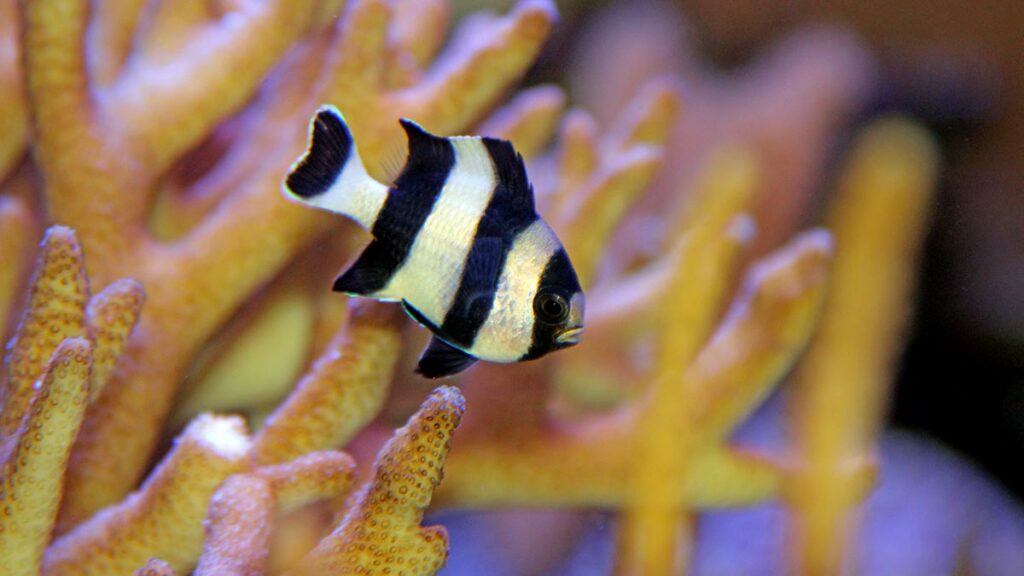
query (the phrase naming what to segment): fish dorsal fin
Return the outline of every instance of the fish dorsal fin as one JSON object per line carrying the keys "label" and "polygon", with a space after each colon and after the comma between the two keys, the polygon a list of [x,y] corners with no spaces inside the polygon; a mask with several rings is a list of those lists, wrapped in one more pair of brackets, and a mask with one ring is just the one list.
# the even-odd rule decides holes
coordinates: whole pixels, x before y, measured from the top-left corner
{"label": "fish dorsal fin", "polygon": [[427,378],[440,378],[450,376],[461,372],[474,364],[478,359],[434,336],[422,354],[417,365],[416,372]]}
{"label": "fish dorsal fin", "polygon": [[362,296],[375,295],[388,284],[399,264],[390,250],[381,241],[374,239],[364,250],[351,266],[334,281],[333,291]]}
{"label": "fish dorsal fin", "polygon": [[527,176],[524,160],[509,141],[484,136],[482,140],[492,160],[499,184],[504,188],[504,193],[509,202],[516,210],[535,213],[534,193]]}
{"label": "fish dorsal fin", "polygon": [[408,189],[402,184],[411,184],[416,185],[423,180],[433,181],[439,179],[443,182],[454,164],[455,160],[455,152],[449,140],[429,133],[414,121],[402,118],[400,123],[406,133],[408,141],[408,155],[405,166],[396,181],[396,188]]}

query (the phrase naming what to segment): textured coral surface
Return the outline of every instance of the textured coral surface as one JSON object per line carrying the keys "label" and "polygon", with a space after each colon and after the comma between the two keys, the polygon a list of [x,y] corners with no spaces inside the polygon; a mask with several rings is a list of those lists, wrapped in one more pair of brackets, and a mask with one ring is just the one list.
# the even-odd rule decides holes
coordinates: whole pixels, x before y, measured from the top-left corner
{"label": "textured coral surface", "polygon": [[[515,88],[541,53],[560,16],[547,0],[523,0],[503,14],[471,13],[448,30],[454,8],[443,0],[0,0],[0,336],[7,339],[0,392],[0,572],[6,574],[435,574],[462,545],[429,515],[446,509],[478,538],[493,531],[504,538],[506,561],[488,554],[467,573],[557,573],[582,535],[585,509],[614,515],[598,571],[625,574],[715,573],[701,523],[723,509],[776,506],[785,512],[774,528],[786,552],[781,571],[835,575],[856,551],[857,511],[879,474],[876,447],[939,167],[933,138],[905,117],[874,120],[841,146],[836,133],[850,122],[872,78],[872,60],[848,34],[821,29],[788,38],[759,60],[729,75],[698,64],[679,36],[680,27],[647,8],[606,13],[583,37],[565,89],[552,83]],[[368,239],[350,223],[291,204],[280,193],[280,180],[305,144],[309,114],[325,101],[343,110],[373,176],[394,179],[404,160],[403,116],[439,134],[478,133],[510,139],[527,160],[539,210],[563,240],[589,296],[584,343],[536,362],[508,365],[480,364],[435,390],[411,371],[426,336],[394,303],[352,300],[329,291],[331,280]],[[742,435],[744,424],[792,372],[783,450],[767,450]],[[817,204],[828,214],[819,227],[813,215]]]}

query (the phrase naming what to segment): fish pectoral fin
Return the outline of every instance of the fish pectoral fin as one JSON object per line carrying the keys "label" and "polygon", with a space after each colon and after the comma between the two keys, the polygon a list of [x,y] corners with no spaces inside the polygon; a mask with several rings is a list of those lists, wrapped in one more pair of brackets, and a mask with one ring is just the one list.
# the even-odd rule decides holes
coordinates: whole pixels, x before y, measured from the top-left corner
{"label": "fish pectoral fin", "polygon": [[427,378],[438,378],[450,376],[463,371],[475,363],[478,359],[471,355],[448,344],[435,336],[431,340],[421,356],[415,371]]}
{"label": "fish pectoral fin", "polygon": [[379,240],[373,240],[351,266],[334,281],[333,291],[362,296],[373,295],[383,289],[387,285],[398,265],[391,251]]}
{"label": "fish pectoral fin", "polygon": [[402,298],[401,303],[406,313],[415,321],[422,326],[436,333],[441,329],[420,311],[406,300]]}

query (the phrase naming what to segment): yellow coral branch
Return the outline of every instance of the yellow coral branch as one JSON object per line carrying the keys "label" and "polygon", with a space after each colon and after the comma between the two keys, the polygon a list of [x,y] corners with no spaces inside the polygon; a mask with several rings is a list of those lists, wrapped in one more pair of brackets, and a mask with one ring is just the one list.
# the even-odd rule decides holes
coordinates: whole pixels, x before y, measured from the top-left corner
{"label": "yellow coral branch", "polygon": [[641,144],[661,144],[665,142],[680,113],[682,106],[678,81],[670,76],[651,80],[644,84],[638,94],[631,99],[626,109],[617,118],[609,134],[608,145],[620,150],[632,145]]}
{"label": "yellow coral branch", "polygon": [[266,480],[275,496],[278,514],[284,514],[314,501],[336,497],[345,493],[351,486],[355,473],[355,463],[350,456],[341,452],[314,452],[299,457],[289,462],[259,468],[253,473]]}
{"label": "yellow coral branch", "polygon": [[617,125],[599,141],[595,141],[593,122],[586,113],[577,113],[563,125],[562,149],[559,153],[563,173],[553,200],[555,212],[554,224],[560,231],[584,286],[590,286],[611,234],[641,191],[647,187],[661,161],[662,145],[681,105],[677,87],[669,80],[654,80],[645,85],[617,120]]}
{"label": "yellow coral branch", "polygon": [[386,395],[400,347],[399,329],[403,318],[400,309],[392,304],[366,301],[353,305],[349,322],[340,332],[306,377],[301,380],[287,400],[273,413],[254,439],[252,457],[257,464],[270,464],[286,461],[314,450],[334,448],[345,443],[378,413]]}
{"label": "yellow coral branch", "polygon": [[72,231],[61,226],[49,229],[43,239],[38,263],[29,287],[29,299],[16,334],[7,350],[3,413],[0,417],[0,436],[8,436],[17,428],[32,396],[32,386],[42,374],[48,360],[64,339],[85,335],[85,309],[89,290],[84,268],[82,252]]}
{"label": "yellow coral branch", "polygon": [[120,503],[102,511],[55,541],[46,552],[44,571],[48,576],[80,574],[111,574],[131,572],[152,557],[160,557],[177,571],[187,571],[199,558],[203,543],[203,523],[211,496],[225,478],[246,468],[249,442],[239,417],[200,416],[189,425],[176,442],[176,446],[154,471],[140,489]]}
{"label": "yellow coral branch", "polygon": [[[387,33],[392,13],[388,4],[381,0],[369,0],[350,5],[343,21],[339,23],[339,30],[335,43],[328,49],[332,57],[326,64],[327,80],[321,91],[321,99],[339,106],[343,112],[349,115],[356,137],[361,138],[360,118],[365,114],[356,114],[356,110],[370,112],[376,104],[383,86]],[[358,140],[361,154],[365,154],[372,160],[376,151],[374,142],[366,142],[365,137]],[[372,118],[364,117],[362,122],[372,122]]]}
{"label": "yellow coral branch", "polygon": [[692,399],[695,419],[692,427],[709,440],[721,440],[751,411],[789,369],[807,342],[816,326],[825,292],[827,275],[832,253],[832,239],[826,231],[815,230],[796,237],[789,244],[755,264],[747,274],[744,287],[709,343],[704,347],[690,368],[692,381],[697,382]]}
{"label": "yellow coral branch", "polygon": [[599,161],[598,140],[598,129],[595,121],[589,113],[581,109],[574,109],[565,115],[559,130],[559,182],[551,202],[553,213],[560,215],[564,212],[567,199],[583,186],[587,178],[597,167]]}
{"label": "yellow coral branch", "polygon": [[72,226],[90,253],[90,277],[102,285],[118,277],[113,268],[130,265],[132,252],[122,240],[126,237],[141,241],[141,227],[137,217],[144,212],[147,195],[139,191],[142,174],[134,151],[109,132],[97,113],[99,105],[91,89],[84,55],[85,33],[90,13],[88,0],[44,0],[24,3],[24,28],[25,72],[34,130],[34,155],[44,176],[47,205],[51,222]]}
{"label": "yellow coral branch", "polygon": [[435,390],[403,428],[399,429],[382,449],[375,464],[372,479],[355,498],[353,505],[339,526],[310,553],[295,572],[299,574],[354,573],[373,575],[390,573],[419,574],[433,574],[442,567],[447,557],[447,536],[443,526],[421,528],[423,513],[442,477],[442,467],[448,454],[452,434],[458,425],[464,410],[463,398],[455,387],[443,387]]}
{"label": "yellow coral branch", "polygon": [[[594,374],[605,370],[613,374],[637,376],[626,363],[616,361],[619,357],[616,351],[662,325],[664,311],[658,304],[678,298],[671,281],[678,269],[681,247],[692,240],[687,234],[696,223],[706,203],[741,190],[746,194],[752,194],[758,184],[758,169],[750,153],[742,148],[726,146],[707,162],[695,184],[695,198],[691,202],[691,209],[683,215],[669,220],[668,236],[674,242],[664,254],[641,270],[597,288],[588,295],[588,343],[566,359],[572,368],[584,374]],[[750,240],[742,221],[736,221],[736,229],[729,232],[745,243]]]}
{"label": "yellow coral branch", "polygon": [[851,463],[868,457],[885,410],[885,399],[898,342],[906,317],[912,275],[926,222],[936,178],[938,158],[935,143],[923,129],[904,119],[887,119],[870,126],[859,137],[842,175],[830,222],[835,231],[837,250],[835,268],[822,324],[798,376],[796,419],[799,453],[806,462],[794,479],[791,499],[795,513],[796,571],[802,574],[839,574],[853,525],[848,515],[862,491],[849,472]]}
{"label": "yellow coral branch", "polygon": [[665,303],[651,393],[645,415],[638,423],[635,459],[636,467],[631,475],[632,490],[636,497],[626,508],[616,566],[618,574],[667,574],[683,562],[677,557],[678,540],[684,527],[681,509],[672,505],[674,489],[686,474],[687,461],[692,453],[694,440],[690,433],[689,400],[693,395],[693,381],[685,378],[685,370],[709,332],[740,244],[727,233],[727,225],[746,206],[751,196],[751,188],[747,180],[730,180],[728,174],[716,174],[715,185],[708,185],[701,218],[682,248],[680,265],[669,284],[669,293],[679,295]]}
{"label": "yellow coral branch", "polygon": [[188,377],[194,381],[177,400],[171,422],[183,422],[204,411],[236,411],[267,407],[279,401],[291,388],[308,362],[315,321],[316,309],[309,295],[308,282],[296,275],[282,279],[281,283],[248,304],[214,340],[208,343],[190,368]]}
{"label": "yellow coral branch", "polygon": [[598,270],[598,265],[605,252],[604,248],[611,234],[629,207],[651,180],[662,160],[660,148],[648,146],[637,146],[619,155],[615,160],[602,164],[602,168],[565,203],[562,217],[557,225],[568,253],[572,254],[573,263],[582,285],[586,287],[591,285]]}
{"label": "yellow coral branch", "polygon": [[55,521],[62,490],[64,470],[74,438],[81,424],[88,398],[89,374],[92,360],[89,342],[80,338],[68,338],[61,343],[46,366],[40,385],[34,389],[26,415],[13,438],[7,439],[6,456],[0,468],[0,549],[0,563],[6,576],[38,575],[44,551]]}
{"label": "yellow coral branch", "polygon": [[534,157],[547,143],[553,134],[565,103],[565,95],[561,89],[552,85],[541,85],[521,91],[508,103],[479,127],[479,134],[510,140],[520,154],[527,158]]}
{"label": "yellow coral branch", "polygon": [[152,58],[158,62],[169,57],[182,48],[195,34],[199,33],[202,24],[208,23],[214,16],[213,10],[215,2],[208,0],[176,0],[171,2],[164,1],[156,2],[149,12],[145,28],[140,31],[140,52],[147,58]]}
{"label": "yellow coral branch", "polygon": [[508,88],[510,81],[520,76],[533,61],[547,37],[557,15],[554,5],[545,0],[521,1],[514,11],[483,31],[478,32],[476,45],[466,46],[460,55],[441,55],[442,66],[437,64],[424,85],[390,95],[394,105],[410,117],[422,119],[426,127],[437,133],[448,134],[463,128],[467,120],[477,119]]}
{"label": "yellow coral branch", "polygon": [[[220,21],[205,25],[167,62],[141,57],[132,60],[105,100],[104,107],[108,117],[124,130],[131,141],[142,143],[148,152],[146,158],[148,170],[159,173],[181,154],[192,147],[224,116],[234,111],[250,97],[267,72],[311,23],[313,0],[271,0],[267,2],[243,4],[241,8]],[[176,5],[173,15],[181,13]]]}
{"label": "yellow coral branch", "polygon": [[212,497],[206,524],[206,535],[204,549],[194,574],[201,575],[247,575],[262,574],[267,571],[271,549],[271,532],[278,517],[314,501],[343,495],[350,487],[354,476],[355,464],[348,455],[338,452],[319,452],[300,457],[287,463],[264,467],[228,478]]}
{"label": "yellow coral branch", "polygon": [[395,22],[390,35],[390,43],[411,57],[416,68],[422,68],[429,63],[443,43],[449,19],[450,6],[446,0],[395,0],[394,5]]}
{"label": "yellow coral branch", "polygon": [[243,474],[229,477],[211,498],[209,515],[206,521],[206,536],[202,555],[194,572],[195,576],[250,576],[265,573],[268,562],[271,532],[273,527],[275,499],[269,481],[255,475]]}
{"label": "yellow coral branch", "polygon": [[106,385],[139,318],[145,298],[143,287],[137,281],[130,279],[123,279],[113,283],[91,299],[86,310],[86,320],[89,336],[94,345],[94,359],[90,390],[90,396],[93,401],[98,397]]}

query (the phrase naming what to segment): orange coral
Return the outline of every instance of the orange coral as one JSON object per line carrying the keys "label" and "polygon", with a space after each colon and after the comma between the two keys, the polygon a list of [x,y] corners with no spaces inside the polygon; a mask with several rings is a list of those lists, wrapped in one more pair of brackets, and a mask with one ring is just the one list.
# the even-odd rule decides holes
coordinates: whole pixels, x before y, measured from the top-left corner
{"label": "orange coral", "polygon": [[17,428],[33,394],[32,385],[40,376],[50,357],[64,339],[85,335],[85,308],[89,297],[81,251],[73,232],[65,228],[53,228],[44,239],[39,265],[30,284],[29,300],[15,336],[7,350],[3,416],[0,427],[6,437]]}
{"label": "orange coral", "polygon": [[441,481],[442,469],[450,447],[452,433],[459,424],[464,410],[463,396],[453,387],[443,387],[434,391],[404,427],[398,430],[381,451],[374,466],[372,481],[359,493],[339,526],[310,553],[296,570],[296,574],[349,573],[374,574],[400,573],[411,574],[433,574],[443,565],[447,556],[447,536],[443,527],[420,528],[419,523],[435,489]]}
{"label": "orange coral", "polygon": [[345,493],[350,487],[354,479],[355,463],[345,452],[312,452],[286,463],[257,468],[253,473],[267,481],[275,497],[279,513],[288,512],[315,501],[336,497]]}
{"label": "orange coral", "polygon": [[[844,52],[821,36],[758,65],[798,84],[715,78],[687,69],[686,114],[679,123],[681,82],[668,76],[644,83],[614,122],[600,101],[595,118],[578,108],[563,116],[564,94],[549,84],[513,94],[507,106],[484,118],[534,59],[556,16],[549,2],[523,1],[507,17],[467,17],[439,58],[450,9],[441,0],[320,0],[247,2],[33,1],[0,0],[0,185],[0,328],[6,327],[38,219],[68,225],[48,231],[23,317],[3,370],[4,497],[22,507],[0,521],[0,564],[29,573],[131,573],[250,573],[324,569],[434,573],[448,555],[444,528],[419,526],[431,498],[446,507],[597,507],[624,512],[620,572],[661,572],[683,563],[688,517],[703,508],[749,504],[786,493],[805,520],[822,528],[807,549],[828,550],[839,518],[872,478],[865,457],[878,409],[881,381],[855,399],[843,430],[856,430],[857,446],[805,447],[809,459],[780,462],[732,444],[728,435],[794,364],[818,319],[832,248],[827,231],[809,231],[778,247],[803,214],[827,135],[865,73],[859,65],[846,83],[820,82],[820,61],[794,63],[810,44]],[[281,201],[279,178],[303,146],[309,112],[326,100],[344,109],[372,173],[384,180],[397,171],[403,141],[395,119],[408,115],[437,133],[476,132],[510,138],[530,162],[538,205],[563,238],[589,294],[586,343],[538,362],[512,366],[478,365],[464,377],[469,412],[449,458],[449,441],[463,414],[462,397],[451,387],[437,390],[380,451],[369,479],[341,511],[334,509],[355,480],[355,462],[342,452],[310,452],[346,447],[363,460],[387,423],[400,422],[425,391],[406,369],[422,331],[402,332],[402,313],[395,305],[363,301],[349,307],[324,287],[363,237],[325,217]],[[251,441],[237,417],[199,415],[134,494],[172,409],[179,423],[214,406],[246,410],[256,415]],[[820,383],[813,361],[800,378],[807,438],[828,441],[819,403],[835,401],[835,381]],[[923,190],[930,184],[890,166],[878,152],[856,159],[848,190],[894,181]],[[862,255],[843,262],[844,236],[863,233],[855,213],[836,216],[840,282]],[[793,90],[809,93],[811,113],[781,134]],[[270,557],[284,525],[308,523],[280,559]],[[907,127],[879,129],[907,149],[925,149]],[[731,278],[745,256],[755,261],[730,305]],[[12,171],[25,148],[27,112],[31,112],[33,160]],[[884,350],[860,348],[873,359],[859,368],[878,378]],[[273,408],[307,358],[320,355],[287,397]],[[835,292],[827,305],[840,309],[837,332],[853,326]],[[834,506],[815,510],[798,495],[823,494]],[[182,402],[179,392],[186,372],[201,380]],[[263,330],[259,346],[238,345],[256,326]],[[893,268],[887,295],[899,294],[904,284]],[[267,373],[258,395],[244,375]],[[34,168],[41,177],[43,202],[34,201]],[[869,138],[876,151],[894,147],[878,135]],[[57,540],[49,540],[63,489]],[[839,463],[845,466],[842,484],[829,484]],[[750,250],[752,221],[764,232]],[[276,340],[295,336],[286,351]],[[882,294],[878,311],[894,305]],[[21,42],[11,25],[23,21]],[[29,519],[25,502],[41,511]]]}
{"label": "orange coral", "polygon": [[[139,478],[188,359],[251,291],[323,230],[329,219],[289,205],[276,192],[281,174],[302,146],[307,112],[323,101],[334,102],[350,113],[367,162],[379,166],[386,142],[393,142],[399,116],[422,118],[429,129],[442,132],[462,129],[482,114],[531,61],[548,30],[554,13],[545,3],[531,3],[473,33],[456,56],[446,56],[436,75],[420,69],[437,45],[437,32],[416,38],[407,18],[382,1],[352,2],[329,39],[314,37],[298,49],[317,52],[273,72],[276,80],[299,89],[271,95],[255,105],[239,137],[253,140],[242,158],[228,157],[219,176],[232,193],[212,194],[223,199],[224,207],[193,225],[185,236],[165,244],[145,233],[145,214],[158,189],[155,179],[255,92],[264,76],[325,8],[313,1],[234,4],[227,14],[201,14],[178,23],[176,10],[158,10],[130,59],[126,40],[97,53],[99,77],[93,77],[86,66],[87,24],[91,20],[117,38],[128,38],[138,19],[138,9],[109,7],[91,15],[86,0],[45,0],[25,5],[26,76],[36,138],[33,143],[44,179],[51,219],[75,227],[90,255],[90,272],[100,286],[129,273],[148,287],[148,303],[135,345],[88,417],[76,446],[61,523],[69,527],[126,494]],[[390,55],[411,67],[402,82],[384,78]],[[288,126],[284,146],[277,125]],[[169,36],[168,27],[189,32]],[[187,40],[166,43],[173,36]]]}
{"label": "orange coral", "polygon": [[328,347],[329,353],[321,357],[288,398],[269,418],[254,440],[253,457],[259,465],[281,462],[310,451],[344,445],[378,413],[383,403],[399,351],[399,329],[403,314],[394,306],[373,302],[365,302],[353,307],[349,322]]}
{"label": "orange coral", "polygon": [[261,574],[265,572],[270,548],[270,537],[273,524],[274,496],[268,481],[256,475],[238,475],[228,479],[212,498],[206,527],[207,533],[202,556],[194,573],[198,576]]}
{"label": "orange coral", "polygon": [[105,509],[57,539],[47,550],[44,569],[47,574],[127,573],[142,565],[151,557],[159,557],[176,570],[186,570],[197,560],[203,545],[203,522],[211,496],[220,484],[231,474],[244,470],[247,460],[248,440],[242,421],[235,417],[202,416],[192,422],[178,439],[174,448],[138,491],[119,504]]}

